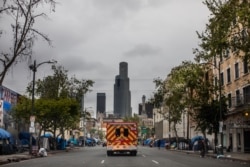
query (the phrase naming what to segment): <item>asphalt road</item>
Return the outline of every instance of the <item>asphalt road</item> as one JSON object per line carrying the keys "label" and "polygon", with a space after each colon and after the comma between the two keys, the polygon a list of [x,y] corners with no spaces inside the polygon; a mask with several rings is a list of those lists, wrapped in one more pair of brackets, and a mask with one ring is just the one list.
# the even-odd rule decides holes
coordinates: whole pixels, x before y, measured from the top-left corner
{"label": "asphalt road", "polygon": [[248,167],[248,164],[226,160],[223,160],[206,157],[202,158],[196,155],[187,154],[179,152],[171,151],[164,149],[145,147],[140,146],[137,156],[123,155],[119,155],[107,156],[106,153],[105,147],[99,146],[94,147],[90,147],[82,148],[78,150],[70,152],[63,152],[59,153],[46,157],[42,158],[38,158],[7,164],[1,166],[22,167],[84,167],[151,167],[155,166],[160,167]]}

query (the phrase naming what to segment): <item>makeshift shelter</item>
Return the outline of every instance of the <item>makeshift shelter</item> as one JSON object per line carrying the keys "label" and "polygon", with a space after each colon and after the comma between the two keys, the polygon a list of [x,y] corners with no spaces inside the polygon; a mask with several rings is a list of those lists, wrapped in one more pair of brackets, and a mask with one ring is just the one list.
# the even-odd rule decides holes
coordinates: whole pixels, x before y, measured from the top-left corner
{"label": "makeshift shelter", "polygon": [[0,140],[6,139],[9,140],[11,136],[11,134],[7,131],[1,128],[0,129]]}
{"label": "makeshift shelter", "polygon": [[10,140],[12,136],[9,132],[1,128],[0,129],[0,152],[1,156],[3,154],[10,154],[14,152],[14,150],[12,144],[11,142],[10,144]]}
{"label": "makeshift shelter", "polygon": [[[29,145],[30,141],[29,143],[30,139],[30,135],[31,135],[29,132],[20,132],[18,136],[20,140],[22,145]],[[32,136],[32,145],[35,145],[36,143],[36,141],[34,137]]]}

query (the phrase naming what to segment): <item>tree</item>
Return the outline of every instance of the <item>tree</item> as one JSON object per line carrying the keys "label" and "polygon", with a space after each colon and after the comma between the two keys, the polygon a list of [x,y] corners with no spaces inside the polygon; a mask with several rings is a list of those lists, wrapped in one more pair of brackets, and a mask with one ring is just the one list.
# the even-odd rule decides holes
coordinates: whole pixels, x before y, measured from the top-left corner
{"label": "tree", "polygon": [[[81,104],[82,96],[88,92],[91,91],[89,87],[93,87],[94,81],[90,80],[86,80],[84,79],[80,80],[78,79],[74,76],[70,78],[68,76],[68,71],[64,69],[65,68],[61,66],[57,66],[53,65],[52,68],[54,72],[53,76],[48,76],[42,79],[38,79],[35,84],[37,85],[35,89],[35,93],[38,97],[43,98],[53,99],[64,98],[70,98],[74,99],[80,104]],[[27,91],[31,96],[32,90],[32,82],[28,85],[27,90]]]}
{"label": "tree", "polygon": [[[169,109],[168,114],[167,112],[168,120],[172,122],[173,122],[173,130],[174,130],[177,137],[177,132],[176,125],[182,121],[181,117],[186,111],[187,113],[187,139],[189,139],[189,116],[192,115],[194,106],[196,105],[196,97],[197,99],[195,92],[196,87],[200,84],[200,80],[203,75],[202,71],[198,68],[197,64],[194,63],[189,61],[184,61],[178,66],[173,68],[168,76],[167,81],[166,79],[167,84],[166,85],[168,92],[165,98],[165,101],[166,105]],[[178,137],[177,140],[178,142]]]}
{"label": "tree", "polygon": [[[32,57],[32,49],[34,44],[37,37],[41,37],[50,44],[51,42],[47,35],[44,34],[34,27],[35,22],[38,18],[47,16],[45,13],[41,12],[39,7],[45,4],[49,4],[53,12],[54,11],[56,2],[53,0],[3,0],[1,3],[0,12],[0,16],[9,16],[13,21],[11,24],[11,29],[13,33],[12,46],[10,46],[9,50],[3,49],[5,48],[0,48],[0,85],[2,85],[4,79],[9,69],[14,65],[22,61],[26,61]],[[1,30],[0,33],[1,36]]]}
{"label": "tree", "polygon": [[196,54],[196,60],[203,60],[206,62],[212,60],[214,56],[215,56],[221,59],[224,53],[230,50],[237,56],[241,57],[246,62],[250,63],[250,37],[249,39],[250,29],[249,27],[250,23],[250,11],[249,13],[250,4],[248,0],[239,1],[231,0],[227,1],[219,0],[205,0],[204,3],[208,8],[211,13],[211,16],[204,32],[200,33],[197,31],[198,37],[201,41],[199,48],[194,49],[194,53]]}
{"label": "tree", "polygon": [[161,78],[157,78],[152,81],[155,83],[156,92],[154,92],[153,97],[152,96],[149,100],[149,103],[153,105],[154,107],[158,108],[162,106],[164,100],[164,96],[166,92],[165,85],[164,87],[165,83]]}
{"label": "tree", "polygon": [[[53,133],[55,138],[59,136],[55,136],[57,131],[59,129],[60,133],[56,135],[62,135],[63,139],[65,130],[78,129],[77,124],[78,125],[81,114],[84,114],[80,111],[81,105],[80,107],[82,95],[89,91],[94,83],[92,80],[78,80],[77,78],[73,77],[69,79],[67,72],[62,66],[53,66],[54,74],[53,76],[48,76],[41,80],[41,79],[37,80],[36,83],[37,86],[34,91],[38,100],[35,101],[35,108],[34,115],[37,117],[36,122],[38,122],[42,128],[43,131],[49,131]],[[25,118],[27,123],[30,115],[30,110],[26,110],[25,106],[31,103],[25,101],[20,103],[21,105],[17,105],[16,112],[16,118]],[[27,92],[32,93],[32,83],[30,83],[27,88]],[[87,115],[82,115],[88,119],[88,115],[91,115],[87,112],[83,112]],[[24,106],[21,104],[26,104]]]}

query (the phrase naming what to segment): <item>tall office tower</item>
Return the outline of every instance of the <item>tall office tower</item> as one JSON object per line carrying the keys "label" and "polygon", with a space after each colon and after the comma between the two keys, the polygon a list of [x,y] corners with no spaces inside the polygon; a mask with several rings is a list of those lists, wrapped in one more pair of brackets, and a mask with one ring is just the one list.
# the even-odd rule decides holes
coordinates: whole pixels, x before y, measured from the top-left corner
{"label": "tall office tower", "polygon": [[100,113],[105,114],[106,110],[106,94],[104,93],[97,93],[97,105],[96,109],[97,113]]}
{"label": "tall office tower", "polygon": [[118,118],[129,117],[133,116],[132,115],[131,102],[131,94],[129,88],[128,68],[128,64],[125,62],[121,62],[119,67],[119,75],[117,75],[115,79],[114,90],[114,116]]}

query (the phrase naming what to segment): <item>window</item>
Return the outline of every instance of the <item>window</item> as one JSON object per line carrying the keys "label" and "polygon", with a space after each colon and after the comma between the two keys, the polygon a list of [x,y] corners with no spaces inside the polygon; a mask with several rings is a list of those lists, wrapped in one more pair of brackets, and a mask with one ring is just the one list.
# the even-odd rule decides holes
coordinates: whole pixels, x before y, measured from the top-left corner
{"label": "window", "polygon": [[209,81],[209,73],[207,71],[205,74],[205,81]]}
{"label": "window", "polygon": [[223,55],[225,58],[229,57],[230,49],[228,48],[224,50],[223,51]]}
{"label": "window", "polygon": [[236,63],[235,66],[235,79],[238,79],[239,77],[239,63]]}
{"label": "window", "polygon": [[244,100],[244,104],[250,104],[250,85],[248,86],[243,88],[243,94]]}
{"label": "window", "polygon": [[228,68],[227,71],[227,83],[230,83],[231,81],[230,68]]}
{"label": "window", "polygon": [[215,82],[215,86],[218,86],[218,82],[219,82],[217,77],[216,75],[214,82]]}
{"label": "window", "polygon": [[115,131],[116,138],[117,137],[121,136],[120,135],[120,129],[118,127]]}
{"label": "window", "polygon": [[242,40],[245,41],[247,40],[248,36],[247,28],[244,28],[241,32]]}
{"label": "window", "polygon": [[249,71],[248,63],[247,58],[244,58],[243,65],[243,70],[244,74],[247,74]]}
{"label": "window", "polygon": [[232,106],[232,101],[231,97],[232,99],[231,94],[232,93],[228,94],[228,107],[231,108]]}
{"label": "window", "polygon": [[128,137],[129,133],[129,131],[126,127],[124,130],[124,136],[127,137]]}
{"label": "window", "polygon": [[236,90],[236,104],[238,107],[241,103],[240,95],[240,91],[238,90]]}
{"label": "window", "polygon": [[224,84],[224,77],[223,73],[224,72],[220,73],[220,83],[222,87]]}

